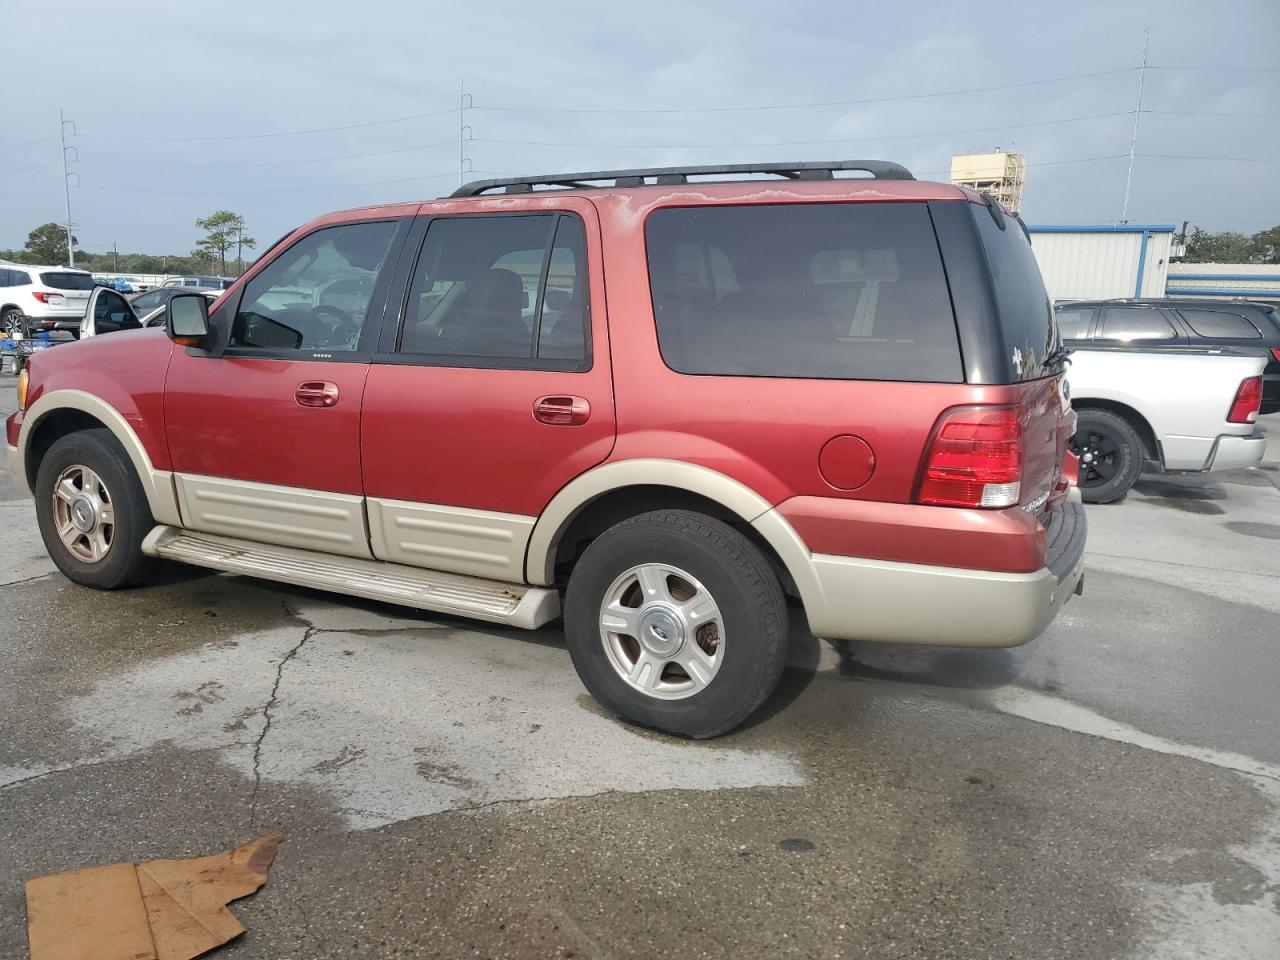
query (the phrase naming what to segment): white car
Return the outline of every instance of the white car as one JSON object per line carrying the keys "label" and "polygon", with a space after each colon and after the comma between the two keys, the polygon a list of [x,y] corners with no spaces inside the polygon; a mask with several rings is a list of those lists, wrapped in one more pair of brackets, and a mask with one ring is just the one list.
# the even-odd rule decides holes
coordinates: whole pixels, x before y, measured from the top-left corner
{"label": "white car", "polygon": [[7,263],[0,266],[0,330],[13,331],[24,321],[28,332],[62,330],[77,335],[94,282],[90,272],[64,267]]}
{"label": "white car", "polygon": [[1266,359],[1261,353],[1223,348],[1188,347],[1141,350],[1096,348],[1073,351],[1067,376],[1071,403],[1079,419],[1071,447],[1080,460],[1079,485],[1085,502],[1108,503],[1122,499],[1138,478],[1145,464],[1167,472],[1219,471],[1253,466],[1262,460],[1267,442],[1257,425]]}

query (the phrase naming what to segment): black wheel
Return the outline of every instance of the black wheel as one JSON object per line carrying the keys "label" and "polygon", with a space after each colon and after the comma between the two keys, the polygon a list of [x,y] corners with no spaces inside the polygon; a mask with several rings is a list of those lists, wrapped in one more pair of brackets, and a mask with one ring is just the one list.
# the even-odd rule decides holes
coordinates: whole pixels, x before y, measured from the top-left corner
{"label": "black wheel", "polygon": [[1078,412],[1077,431],[1071,441],[1071,448],[1080,460],[1080,478],[1079,483],[1084,501],[1090,503],[1110,503],[1122,500],[1138,478],[1141,470],[1143,455],[1142,443],[1136,431],[1124,418],[1105,410],[1086,409]]}
{"label": "black wheel", "polygon": [[16,331],[20,333],[19,339],[25,339],[25,331],[21,311],[15,307],[8,307],[0,315],[0,333],[7,338],[13,339],[12,334]]}
{"label": "black wheel", "polygon": [[766,558],[755,545],[725,523],[695,512],[672,510],[647,513],[619,523],[595,539],[577,562],[568,585],[564,617],[568,646],[576,669],[585,686],[602,705],[625,721],[692,738],[712,737],[731,730],[752,714],[778,685],[787,647],[788,619],[783,591]]}
{"label": "black wheel", "polygon": [[38,525],[47,550],[60,571],[75,583],[100,589],[115,589],[141,582],[156,562],[141,552],[141,542],[155,524],[140,482],[124,450],[107,429],[92,429],[69,434],[55,441],[41,463],[34,487]]}

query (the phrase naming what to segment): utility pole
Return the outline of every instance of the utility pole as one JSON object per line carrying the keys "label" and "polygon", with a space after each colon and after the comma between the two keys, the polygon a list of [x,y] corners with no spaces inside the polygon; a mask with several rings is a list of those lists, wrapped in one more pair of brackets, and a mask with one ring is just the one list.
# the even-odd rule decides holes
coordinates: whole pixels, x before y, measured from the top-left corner
{"label": "utility pole", "polygon": [[117,243],[113,239],[113,272],[118,273],[118,258]]}
{"label": "utility pole", "polygon": [[1128,167],[1125,184],[1121,223],[1128,223],[1128,212],[1131,192],[1131,188],[1142,107],[1144,82],[1148,59],[1149,37],[1149,30],[1144,28],[1144,40],[1142,61],[1140,69],[1137,99],[1131,143],[1128,159]]}
{"label": "utility pole", "polygon": [[66,140],[66,126],[71,125],[73,136],[77,133],[74,121],[66,121],[60,108],[60,133],[62,149],[62,162],[64,178],[64,189],[66,216],[66,221],[65,225],[68,248],[69,266],[74,268],[75,264],[74,251],[74,240],[72,232],[72,218],[69,188],[71,175],[77,176],[77,183],[79,184],[78,174],[69,171],[67,159],[68,151],[74,152],[78,163],[78,151],[75,146],[68,147]]}
{"label": "utility pole", "polygon": [[458,113],[459,125],[458,152],[459,186],[463,184],[466,172],[471,168],[471,160],[465,154],[465,141],[472,138],[472,128],[465,123],[464,111],[473,105],[472,95],[465,92],[464,81],[460,79],[459,86],[459,109]]}
{"label": "utility pole", "polygon": [[242,258],[242,249],[241,242],[243,223],[238,219],[236,223],[237,236],[236,240],[237,250],[237,277],[243,273]]}

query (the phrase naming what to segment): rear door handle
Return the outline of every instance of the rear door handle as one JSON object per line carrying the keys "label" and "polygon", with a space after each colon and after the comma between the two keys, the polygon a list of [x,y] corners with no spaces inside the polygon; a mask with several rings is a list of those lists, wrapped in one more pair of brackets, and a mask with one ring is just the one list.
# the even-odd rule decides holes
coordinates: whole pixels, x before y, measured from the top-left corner
{"label": "rear door handle", "polygon": [[587,400],[580,397],[564,395],[555,395],[538,398],[533,405],[533,417],[539,422],[550,425],[581,425],[588,421],[590,414],[590,406]]}
{"label": "rear door handle", "polygon": [[295,393],[295,400],[300,406],[317,407],[332,407],[337,404],[339,397],[339,390],[336,384],[325,381],[308,381],[299,385]]}

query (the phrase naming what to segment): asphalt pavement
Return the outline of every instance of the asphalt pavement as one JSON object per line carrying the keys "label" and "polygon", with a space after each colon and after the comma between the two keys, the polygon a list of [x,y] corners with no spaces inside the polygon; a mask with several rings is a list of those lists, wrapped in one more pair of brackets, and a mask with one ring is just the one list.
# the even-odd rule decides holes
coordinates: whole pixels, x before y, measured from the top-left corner
{"label": "asphalt pavement", "polygon": [[[1280,416],[1267,418],[1273,446],[1264,468],[1208,477],[1146,477],[1123,504],[1091,508],[1085,589],[1043,637],[1021,649],[975,651],[817,642],[801,626],[783,686],[748,727],[710,743],[688,743],[628,728],[600,712],[575,677],[557,625],[532,634],[173,566],[148,588],[105,594],[74,587],[52,569],[36,531],[32,505],[0,474],[0,959],[26,956],[23,880],[78,866],[213,853],[273,829],[287,837],[263,890],[233,906],[249,933],[216,955],[230,958],[449,957],[646,958],[1280,958],[1280,449]],[[14,409],[13,378],[0,377],[0,416]]]}

